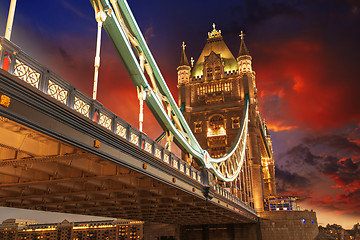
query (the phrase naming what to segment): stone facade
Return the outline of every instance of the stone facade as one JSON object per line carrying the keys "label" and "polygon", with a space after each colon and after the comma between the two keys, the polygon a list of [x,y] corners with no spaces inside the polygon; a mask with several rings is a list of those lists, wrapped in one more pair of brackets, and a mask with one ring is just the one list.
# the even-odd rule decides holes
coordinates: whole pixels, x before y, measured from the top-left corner
{"label": "stone facade", "polygon": [[[271,195],[276,195],[274,161],[272,155],[272,143],[264,121],[262,121],[258,109],[255,73],[252,69],[252,60],[244,40],[244,34],[241,34],[241,43],[238,57],[236,59],[223,40],[220,30],[216,30],[213,24],[213,30],[208,35],[207,41],[195,65],[189,64],[185,52],[185,44],[183,43],[180,63],[178,69],[179,104],[184,110],[184,115],[191,129],[202,148],[208,151],[211,157],[217,158],[223,156],[232,146],[235,141],[242,123],[245,101],[249,98],[249,134],[247,144],[247,160],[240,175],[234,182],[223,184],[234,190],[233,193],[246,203],[258,211],[264,211],[263,199]],[[183,154],[182,158],[195,167],[197,166],[188,155]]]}

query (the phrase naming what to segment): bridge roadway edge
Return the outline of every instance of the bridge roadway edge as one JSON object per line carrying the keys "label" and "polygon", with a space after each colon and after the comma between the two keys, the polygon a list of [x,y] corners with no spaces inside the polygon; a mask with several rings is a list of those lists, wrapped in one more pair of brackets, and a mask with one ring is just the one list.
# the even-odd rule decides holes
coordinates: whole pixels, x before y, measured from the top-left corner
{"label": "bridge roadway edge", "polygon": [[[47,135],[106,159],[153,178],[157,180],[201,199],[206,200],[202,193],[203,185],[184,174],[175,170],[170,166],[159,160],[150,154],[117,136],[113,133],[95,123],[73,110],[63,105],[54,99],[5,71],[0,68],[0,94],[8,95],[11,99],[10,107],[6,108],[0,105],[0,111],[1,115],[40,132]],[[259,221],[255,212],[245,206],[240,206],[234,203],[222,196],[214,194],[215,197],[209,201],[213,204],[232,212],[236,214],[240,214],[250,222],[254,223]],[[20,114],[11,110],[14,105],[24,110],[24,114]],[[101,146],[98,150],[92,146],[95,139],[101,141]],[[116,150],[114,148],[122,150],[121,159],[113,156],[120,154],[110,154]],[[171,181],[174,176],[178,180],[176,184]],[[45,124],[40,126],[34,122],[39,121]],[[147,170],[143,169],[143,163],[147,164]],[[232,209],[237,209],[241,207],[241,213]],[[60,127],[53,121],[61,123],[62,127]],[[65,133],[76,137],[71,138],[64,134]],[[196,188],[196,192],[191,191],[193,187]],[[65,126],[69,128],[66,130],[61,128]],[[165,172],[167,179],[163,176]],[[46,119],[52,119],[47,122]],[[76,129],[76,133],[72,130]],[[221,203],[216,202],[220,200]]]}

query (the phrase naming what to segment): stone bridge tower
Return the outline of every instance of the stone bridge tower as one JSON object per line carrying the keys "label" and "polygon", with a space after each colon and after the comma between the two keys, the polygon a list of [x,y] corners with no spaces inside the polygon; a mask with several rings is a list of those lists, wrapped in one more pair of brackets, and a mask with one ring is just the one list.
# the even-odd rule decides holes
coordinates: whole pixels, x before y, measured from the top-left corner
{"label": "stone bridge tower", "polygon": [[255,78],[255,73],[252,69],[252,59],[245,44],[243,33],[241,31],[241,42],[238,57],[235,58],[223,40],[220,29],[218,31],[213,23],[213,30],[209,32],[206,43],[194,66],[192,61],[190,65],[185,52],[185,44],[183,43],[180,63],[178,69],[179,104],[184,110],[184,116],[203,149],[207,150],[212,157],[220,157],[228,151],[233,143],[240,128],[246,95],[249,97],[250,102],[249,115],[248,156],[250,160],[250,171],[252,182],[251,196],[253,200],[253,207],[259,212],[264,210],[263,199],[270,195],[276,195],[274,167],[271,140],[265,124],[261,119],[258,110],[257,93]]}

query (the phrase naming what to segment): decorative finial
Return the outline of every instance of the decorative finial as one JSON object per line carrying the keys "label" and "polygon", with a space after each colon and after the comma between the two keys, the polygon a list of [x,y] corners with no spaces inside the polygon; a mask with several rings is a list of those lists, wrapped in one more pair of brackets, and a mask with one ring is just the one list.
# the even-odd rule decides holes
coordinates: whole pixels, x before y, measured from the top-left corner
{"label": "decorative finial", "polygon": [[245,35],[241,29],[241,34],[239,35],[241,38],[241,40],[243,40]]}
{"label": "decorative finial", "polygon": [[192,68],[194,64],[194,60],[192,56],[191,58],[191,66]]}
{"label": "decorative finial", "polygon": [[216,24],[214,23],[212,24],[213,28],[212,32],[208,32],[208,37],[210,38],[221,37],[221,30],[216,30]]}
{"label": "decorative finial", "polygon": [[185,50],[185,48],[186,46],[184,41],[182,44],[182,48],[184,52]]}

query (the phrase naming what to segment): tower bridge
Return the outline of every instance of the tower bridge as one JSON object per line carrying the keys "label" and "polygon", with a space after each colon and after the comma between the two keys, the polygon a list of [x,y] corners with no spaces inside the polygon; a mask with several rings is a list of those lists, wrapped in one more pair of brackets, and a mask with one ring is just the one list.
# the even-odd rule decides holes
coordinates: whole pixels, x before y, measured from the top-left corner
{"label": "tower bridge", "polygon": [[[3,38],[1,40],[2,51],[12,57],[13,64],[5,71],[1,68],[1,97],[2,101],[1,112],[1,165],[0,169],[1,185],[1,196],[0,201],[2,206],[122,218],[159,222],[189,224],[202,222],[209,223],[218,218],[219,223],[230,222],[253,222],[257,220],[255,211],[220,185],[209,182],[209,175],[204,171],[197,170],[102,106],[99,102],[93,100],[20,51],[14,54],[15,45]],[[212,185],[207,194],[214,198],[205,197],[204,186]],[[10,101],[7,105],[6,98]]]}
{"label": "tower bridge", "polygon": [[[139,129],[127,123],[96,100],[97,73],[99,69],[99,42],[95,64],[94,91],[92,99],[32,58],[6,38],[0,38],[0,206],[139,220],[183,226],[182,230],[186,233],[182,238],[187,239],[201,235],[203,239],[209,239],[208,226],[231,224],[251,224],[241,226],[241,235],[253,236],[243,239],[255,239],[260,235],[258,225],[262,216],[269,218],[270,214],[264,212],[264,200],[276,195],[274,163],[271,139],[258,109],[255,73],[252,69],[252,58],[246,46],[243,31],[237,59],[231,52],[214,24],[200,57],[189,64],[183,42],[178,72],[179,103],[174,101],[126,1],[92,1],[99,29],[104,28],[119,54],[132,81],[137,89],[141,108],[144,100],[164,131],[165,147],[148,137],[142,130],[143,115],[141,111],[139,117]],[[170,151],[173,142],[182,150],[180,157]],[[198,225],[202,226],[200,235],[197,231]],[[236,235],[232,226],[232,236]]]}

